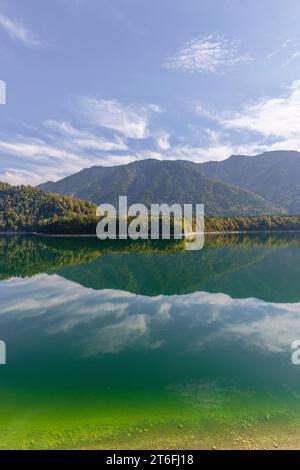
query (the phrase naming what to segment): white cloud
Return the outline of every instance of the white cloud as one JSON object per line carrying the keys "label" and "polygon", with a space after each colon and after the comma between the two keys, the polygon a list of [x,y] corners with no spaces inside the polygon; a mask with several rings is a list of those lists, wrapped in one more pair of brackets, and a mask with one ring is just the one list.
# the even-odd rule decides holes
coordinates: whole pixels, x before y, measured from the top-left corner
{"label": "white cloud", "polygon": [[[214,153],[219,156],[231,149],[230,153],[252,155],[267,151],[278,150],[300,150],[300,80],[296,80],[291,85],[280,97],[265,97],[260,99],[256,102],[244,106],[241,111],[217,111],[207,109],[201,104],[197,104],[195,108],[196,113],[203,116],[212,121],[219,126],[217,134],[218,138],[214,140],[212,138],[206,148],[207,154]],[[241,139],[240,132],[244,133],[243,137],[246,137],[248,143],[238,144],[234,143]]]}
{"label": "white cloud", "polygon": [[[95,290],[81,286],[56,275],[40,274],[32,278],[22,279],[15,278],[0,284],[1,303],[0,314],[0,322],[1,328],[11,321],[18,322],[18,329],[27,328],[28,322],[45,335],[64,335],[67,345],[72,344],[72,351],[85,356],[119,352],[126,349],[159,347],[163,344],[175,345],[185,352],[187,347],[186,339],[188,334],[188,348],[202,348],[208,343],[216,345],[221,339],[239,347],[248,348],[252,351],[257,348],[265,353],[279,354],[283,353],[290,364],[291,344],[300,335],[300,303],[269,303],[255,298],[235,299],[222,293],[195,292],[191,294],[149,297],[111,289]],[[182,324],[186,325],[183,343],[179,334],[174,336],[171,332],[182,331]],[[79,333],[75,349],[73,340],[75,331]]]}
{"label": "white cloud", "polygon": [[[0,140],[0,154],[7,157],[0,160],[0,181],[5,181],[11,184],[31,184],[35,185],[48,180],[57,180],[88,167],[95,165],[109,166],[126,164],[136,160],[142,160],[150,158],[161,160],[191,160],[199,163],[211,160],[222,160],[233,154],[252,154],[267,150],[267,146],[262,146],[253,144],[247,145],[234,145],[221,136],[215,136],[208,140],[207,144],[202,146],[194,146],[186,144],[170,146],[167,136],[155,136],[153,142],[147,142],[148,147],[141,149],[130,149],[118,151],[117,147],[123,148],[122,141],[120,144],[99,139],[95,140],[90,140],[86,137],[81,140],[76,135],[69,139],[62,135],[57,145],[57,134],[50,135],[47,141],[27,138],[20,136],[13,140]],[[156,149],[152,146],[155,144]]]}
{"label": "white cloud", "polygon": [[170,149],[170,141],[169,143],[170,136],[168,132],[164,131],[161,131],[157,134],[156,139],[158,147],[162,150],[166,150]]}
{"label": "white cloud", "polygon": [[229,67],[241,62],[245,62],[251,59],[249,54],[241,55],[238,51],[236,45],[224,37],[216,35],[210,35],[208,36],[200,37],[188,42],[176,52],[175,56],[167,59],[163,66],[169,68],[179,69],[190,73],[199,72],[217,72],[220,68]]}
{"label": "white cloud", "polygon": [[240,155],[254,155],[268,150],[268,146],[260,144],[253,143],[241,145],[236,145],[226,140],[223,142],[214,142],[216,143],[209,142],[205,145],[201,146],[183,145],[178,145],[170,148],[164,151],[145,150],[138,152],[133,155],[133,160],[141,160],[151,158],[162,160],[166,159],[169,160],[186,160],[201,163],[209,161],[221,161],[233,154]]}
{"label": "white cloud", "polygon": [[288,66],[297,59],[300,55],[299,51],[296,51],[292,53],[284,63],[283,63],[281,67],[284,68]]}
{"label": "white cloud", "polygon": [[28,170],[24,169],[12,167],[8,167],[5,169],[0,169],[0,181],[8,183],[12,185],[21,185],[26,184],[37,185],[48,180],[53,180],[57,179],[57,172],[49,168],[46,172],[44,168],[34,168],[28,165]]}
{"label": "white cloud", "polygon": [[[130,163],[134,158],[123,153],[129,150],[121,135],[113,135],[109,138],[98,134],[90,129],[78,128],[66,121],[47,120],[43,124],[41,138],[22,135],[16,135],[9,138],[0,138],[0,181],[5,181],[11,184],[30,184],[35,185],[48,180],[57,180],[82,169],[94,165],[111,165],[123,163]],[[118,151],[119,155],[111,154]],[[31,129],[32,133],[37,130]]]}
{"label": "white cloud", "polygon": [[0,80],[0,105],[2,104],[6,104],[6,85],[4,81],[2,80]]}
{"label": "white cloud", "polygon": [[0,25],[9,35],[12,38],[19,41],[28,46],[35,46],[39,44],[30,31],[25,28],[21,23],[14,21],[2,14],[0,14]]}
{"label": "white cloud", "polygon": [[267,53],[266,60],[269,60],[278,55],[279,51],[279,49],[278,49],[271,51],[268,55]]}
{"label": "white cloud", "polygon": [[[47,159],[50,158],[60,159],[64,160],[66,157],[66,151],[60,148],[53,147],[47,144],[41,140],[33,139],[32,140],[23,138],[24,140],[20,139],[19,141],[0,141],[0,151],[23,158],[30,157],[39,161],[40,161],[43,156]],[[76,157],[75,155],[72,156]]]}
{"label": "white cloud", "polygon": [[58,180],[69,174],[77,172],[84,168],[94,165],[111,165],[123,163],[128,163],[134,159],[133,157],[120,155],[116,156],[109,153],[111,149],[109,142],[104,142],[104,146],[98,140],[92,141],[85,140],[81,142],[77,139],[72,142],[62,140],[59,145],[52,142],[19,136],[13,140],[0,140],[0,153],[2,156],[0,162],[0,181],[4,181],[12,184],[28,184],[35,185],[50,180]]}
{"label": "white cloud", "polygon": [[149,104],[140,106],[134,105],[126,105],[116,100],[106,100],[86,97],[82,97],[79,101],[80,110],[92,125],[99,126],[116,131],[128,138],[135,139],[145,139],[149,134],[148,126],[149,124],[149,118],[151,114],[161,112],[161,108],[157,105]]}
{"label": "white cloud", "polygon": [[53,131],[59,133],[64,139],[63,144],[67,147],[75,149],[80,149],[104,151],[124,151],[128,149],[128,147],[124,141],[118,136],[111,139],[107,139],[97,135],[91,131],[81,130],[76,128],[68,122],[64,122],[52,120],[48,120],[43,123]]}
{"label": "white cloud", "polygon": [[[57,180],[65,176],[94,165],[112,166],[150,158],[173,160],[188,160],[199,162],[224,160],[233,154],[255,155],[270,150],[300,150],[300,80],[292,83],[291,87],[280,97],[267,97],[253,104],[244,106],[241,111],[215,112],[198,103],[195,108],[197,113],[213,121],[213,129],[202,129],[199,141],[197,141],[200,133],[194,124],[193,132],[197,130],[191,141],[177,139],[171,146],[169,133],[162,128],[155,126],[151,114],[162,111],[159,107],[149,104],[139,105],[125,105],[116,100],[96,100],[88,98],[81,98],[78,114],[74,116],[76,125],[66,121],[49,120],[44,122],[42,138],[27,137],[18,135],[0,140],[0,180],[15,183],[37,184],[46,180]],[[31,134],[36,134],[38,129],[31,129]]]}
{"label": "white cloud", "polygon": [[160,147],[157,150],[145,149],[135,153],[135,159],[140,160],[148,158],[152,158],[160,160],[188,160],[201,163],[213,160],[214,161],[221,161],[233,154],[238,155],[253,155],[261,153],[270,149],[270,147],[265,143],[256,140],[240,144],[235,144],[227,133],[210,129],[207,129],[201,133],[202,137],[205,137],[205,142],[201,145],[198,146],[187,143],[178,144],[164,149]]}
{"label": "white cloud", "polygon": [[232,333],[235,337],[243,338],[248,344],[273,353],[287,352],[291,349],[291,345],[300,332],[299,304],[295,304],[294,312],[291,304],[291,306],[283,304],[269,304],[275,315],[265,315],[258,319],[249,320],[244,323],[232,323],[224,328],[224,334]]}
{"label": "white cloud", "polygon": [[242,112],[234,113],[229,113],[221,118],[220,121],[224,127],[235,129],[251,131],[258,133],[267,138],[276,138],[282,140],[281,145],[286,141],[290,140],[300,142],[300,79],[293,82],[287,93],[279,98],[266,98],[262,99],[257,103],[246,107]]}
{"label": "white cloud", "polygon": [[[37,184],[46,180],[53,179],[57,179],[75,171],[79,171],[86,164],[84,156],[69,149],[63,148],[40,139],[28,138],[22,136],[18,136],[12,140],[0,140],[0,153],[6,156],[1,158],[0,167],[0,180],[13,184]],[[12,157],[14,157],[12,165]]]}

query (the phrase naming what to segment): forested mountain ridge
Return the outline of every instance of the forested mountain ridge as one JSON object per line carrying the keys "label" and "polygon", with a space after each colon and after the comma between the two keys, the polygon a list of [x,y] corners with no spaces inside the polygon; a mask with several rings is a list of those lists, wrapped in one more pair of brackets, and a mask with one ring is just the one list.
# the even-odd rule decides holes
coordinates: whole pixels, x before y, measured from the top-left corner
{"label": "forested mountain ridge", "polygon": [[128,204],[137,203],[143,203],[148,206],[152,203],[180,203],[204,204],[206,215],[225,216],[233,216],[279,214],[285,212],[280,207],[270,203],[260,196],[250,191],[219,181],[214,180],[204,174],[199,164],[187,161],[162,161],[150,159],[119,166],[109,167],[94,166],[67,177],[55,183],[49,182],[39,185],[40,189],[89,200],[97,204],[106,202],[118,205],[119,195],[128,195]]}
{"label": "forested mountain ridge", "polygon": [[[221,162],[209,162],[201,164],[188,161],[171,161],[145,160],[114,167],[94,167],[82,170],[55,183],[49,182],[34,188],[30,186],[12,186],[6,183],[0,183],[0,231],[39,231],[49,233],[95,233],[96,215],[96,204],[110,202],[117,207],[119,195],[128,195],[128,203],[141,202],[148,206],[152,203],[181,203],[204,204],[208,230],[223,231],[234,230],[298,230],[298,218],[282,217],[287,214],[300,215],[300,152],[266,152],[255,157],[233,156]],[[270,219],[271,214],[279,217]],[[223,217],[231,217],[230,222]],[[208,216],[215,216],[214,221]]]}
{"label": "forested mountain ridge", "polygon": [[300,153],[296,151],[273,151],[254,156],[233,155],[226,160],[201,163],[180,160],[170,161],[149,160],[137,161],[129,164],[111,167],[97,167],[88,168],[67,177],[57,182],[49,182],[39,185],[41,189],[68,195],[72,194],[77,197],[89,200],[97,204],[101,202],[112,202],[116,205],[118,194],[128,194],[129,202],[155,202],[204,203],[207,215],[226,216],[261,215],[286,212],[293,215],[300,214]]}
{"label": "forested mountain ridge", "polygon": [[273,151],[254,156],[234,155],[225,160],[219,162],[213,161],[201,164],[199,164],[203,172],[212,179],[235,185],[254,192],[265,198],[271,203],[286,208],[290,214],[300,214],[300,153],[296,151]]}

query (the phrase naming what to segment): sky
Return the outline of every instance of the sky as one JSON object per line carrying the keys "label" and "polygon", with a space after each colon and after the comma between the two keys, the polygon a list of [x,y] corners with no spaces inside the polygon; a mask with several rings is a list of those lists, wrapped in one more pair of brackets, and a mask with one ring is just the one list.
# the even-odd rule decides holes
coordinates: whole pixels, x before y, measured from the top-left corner
{"label": "sky", "polygon": [[0,0],[0,79],[6,84],[6,104],[0,104],[0,180],[15,184],[38,184],[45,181],[57,179],[95,165],[115,165],[148,158],[192,160],[196,162],[226,159],[232,154],[252,155],[271,150],[300,150],[300,0]]}

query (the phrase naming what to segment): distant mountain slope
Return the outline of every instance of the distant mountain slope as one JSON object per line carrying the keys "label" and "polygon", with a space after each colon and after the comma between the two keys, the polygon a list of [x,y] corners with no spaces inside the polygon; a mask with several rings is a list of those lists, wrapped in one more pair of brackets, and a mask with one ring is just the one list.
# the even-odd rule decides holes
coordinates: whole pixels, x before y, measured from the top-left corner
{"label": "distant mountain slope", "polygon": [[95,218],[96,208],[91,202],[83,201],[70,197],[48,193],[30,186],[14,186],[4,183],[0,183],[0,230],[6,230],[35,229],[44,224],[50,224],[59,221],[67,221],[71,219],[82,220]]}
{"label": "distant mountain slope", "polygon": [[208,177],[227,183],[235,185],[252,191],[262,196],[273,204],[284,207],[292,214],[300,214],[300,153],[295,151],[274,151],[264,153],[253,157],[245,156],[233,156],[220,162],[208,162],[200,165],[201,168]]}
{"label": "distant mountain slope", "polygon": [[215,181],[203,174],[200,165],[192,162],[182,161],[160,161],[151,159],[113,167],[94,167],[82,170],[55,183],[51,182],[42,184],[38,187],[44,190],[85,199],[97,204],[107,202],[117,205],[119,195],[128,195],[128,203],[140,202],[149,205],[153,203],[204,203],[206,214],[229,216],[238,215],[259,215],[283,212],[259,196],[250,191],[235,187],[226,183]]}

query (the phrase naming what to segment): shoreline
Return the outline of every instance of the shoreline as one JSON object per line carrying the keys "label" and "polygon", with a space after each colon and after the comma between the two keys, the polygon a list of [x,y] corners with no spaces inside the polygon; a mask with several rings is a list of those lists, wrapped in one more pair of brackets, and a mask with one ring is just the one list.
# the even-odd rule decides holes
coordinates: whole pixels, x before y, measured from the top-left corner
{"label": "shoreline", "polygon": [[[40,237],[63,238],[98,238],[96,234],[64,234],[62,233],[56,234],[36,232],[0,232],[0,236],[35,236]],[[230,231],[205,231],[203,235],[228,235],[251,234],[270,234],[275,233],[273,234],[284,233],[300,233],[300,229],[298,230],[260,230]],[[152,241],[152,240],[150,236],[149,238],[143,241]],[[155,240],[153,238],[153,241],[159,241],[161,239]],[[121,240],[116,238],[111,240]],[[172,238],[167,240],[173,240]]]}

